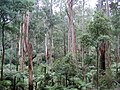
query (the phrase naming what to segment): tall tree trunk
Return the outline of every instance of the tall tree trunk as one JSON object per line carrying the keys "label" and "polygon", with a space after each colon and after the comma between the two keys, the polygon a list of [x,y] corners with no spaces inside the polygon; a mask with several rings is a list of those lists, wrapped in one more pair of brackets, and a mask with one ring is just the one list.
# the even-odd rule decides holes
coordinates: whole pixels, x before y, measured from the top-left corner
{"label": "tall tree trunk", "polygon": [[82,32],[86,31],[85,30],[84,19],[84,11],[85,13],[84,8],[85,4],[85,0],[83,0],[83,3],[82,10],[83,8],[82,13]]}
{"label": "tall tree trunk", "polygon": [[108,0],[106,0],[106,15],[109,16],[109,5]]}
{"label": "tall tree trunk", "polygon": [[25,53],[27,52],[27,48],[28,38],[28,33],[29,19],[29,11],[27,11],[24,16],[24,20],[23,29],[23,34],[22,47],[22,63],[21,70],[23,73],[24,69],[24,63],[25,59],[24,61],[25,57]]}
{"label": "tall tree trunk", "polygon": [[76,61],[75,59],[76,67],[76,75],[78,72],[78,61],[77,54],[76,41],[76,35],[74,31],[74,44],[75,48],[74,46],[75,50],[75,55],[76,53],[75,57]]}
{"label": "tall tree trunk", "polygon": [[47,47],[48,43],[48,39],[47,41],[48,37],[48,31],[45,35],[45,53],[46,63],[48,63],[48,58],[47,60],[48,56],[48,48]]}
{"label": "tall tree trunk", "polygon": [[103,39],[100,44],[99,50],[100,52],[100,69],[104,71],[105,71],[105,43]]}
{"label": "tall tree trunk", "polygon": [[72,52],[72,54],[75,54],[75,46],[74,43],[75,41],[74,38],[75,40],[74,35],[74,31],[73,18],[73,8],[72,10],[73,4],[73,0],[67,0],[68,6],[67,14],[68,16],[68,52]]}
{"label": "tall tree trunk", "polygon": [[[85,71],[84,64],[84,47],[82,47],[82,79],[84,80]],[[83,0],[83,4],[82,9],[83,7],[82,14],[82,32],[86,31],[85,30],[84,23],[85,25],[84,20],[84,12],[85,0]]]}
{"label": "tall tree trunk", "polygon": [[19,47],[18,38],[19,40],[18,35],[16,35],[16,43],[17,41],[16,46],[16,71],[18,71],[19,58],[18,54],[19,52]]}
{"label": "tall tree trunk", "polygon": [[52,45],[53,41],[53,33],[51,29],[50,32],[50,62],[51,66],[53,62],[52,59],[52,51],[53,43]]}
{"label": "tall tree trunk", "polygon": [[64,44],[64,57],[66,54],[66,38],[65,29],[64,31],[63,35],[64,34],[63,38]]}
{"label": "tall tree trunk", "polygon": [[20,58],[21,53],[21,49],[22,37],[22,23],[20,23],[20,29],[19,33],[20,31],[19,40],[19,47],[18,54]]}
{"label": "tall tree trunk", "polygon": [[24,47],[25,43],[24,45],[24,38],[22,41],[22,54],[21,65],[20,64],[21,68],[22,73],[24,70],[24,66],[25,54]]}
{"label": "tall tree trunk", "polygon": [[97,53],[97,88],[98,90],[99,82],[99,77],[98,79],[99,75],[99,44],[97,43],[96,51]]}
{"label": "tall tree trunk", "polygon": [[117,50],[118,48],[117,52],[118,50],[118,56],[120,56],[120,34],[118,34],[118,47]]}
{"label": "tall tree trunk", "polygon": [[[12,69],[11,67],[12,63],[12,54],[10,57],[10,72]],[[12,49],[13,50],[11,45],[11,49],[10,47],[11,51],[9,52],[12,53]]]}
{"label": "tall tree trunk", "polygon": [[29,90],[33,90],[33,76],[32,71],[33,71],[32,58],[32,45],[28,43],[27,47],[28,49],[28,67],[29,79]]}
{"label": "tall tree trunk", "polygon": [[5,22],[2,26],[2,55],[1,68],[1,82],[3,79],[3,70],[4,58],[5,51],[4,44],[4,34],[5,26]]}
{"label": "tall tree trunk", "polygon": [[107,44],[107,48],[106,46],[107,50],[107,65],[109,69],[110,67],[110,44],[109,39],[106,44]]}
{"label": "tall tree trunk", "polygon": [[85,76],[85,72],[84,61],[84,48],[82,48],[82,79],[83,81]]}
{"label": "tall tree trunk", "polygon": [[[51,66],[53,62],[52,59],[52,54],[53,42],[53,35],[52,26],[50,26],[49,30],[50,28],[50,62]],[[51,18],[53,13],[52,7],[53,1],[51,0],[50,8],[50,12]]]}
{"label": "tall tree trunk", "polygon": [[[109,69],[110,67],[110,43],[108,39],[107,44],[107,65]],[[108,0],[106,0],[106,14],[109,18],[109,5]],[[108,31],[108,35],[110,38],[110,33]]]}

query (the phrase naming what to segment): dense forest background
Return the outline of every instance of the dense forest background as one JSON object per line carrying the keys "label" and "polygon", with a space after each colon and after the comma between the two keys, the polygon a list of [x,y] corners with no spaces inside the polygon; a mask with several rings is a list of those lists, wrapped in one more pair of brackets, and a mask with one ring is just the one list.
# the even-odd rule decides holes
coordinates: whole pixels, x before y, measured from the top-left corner
{"label": "dense forest background", "polygon": [[90,0],[0,0],[0,73],[0,90],[120,90],[120,28],[120,0],[98,0],[95,8],[90,8]]}

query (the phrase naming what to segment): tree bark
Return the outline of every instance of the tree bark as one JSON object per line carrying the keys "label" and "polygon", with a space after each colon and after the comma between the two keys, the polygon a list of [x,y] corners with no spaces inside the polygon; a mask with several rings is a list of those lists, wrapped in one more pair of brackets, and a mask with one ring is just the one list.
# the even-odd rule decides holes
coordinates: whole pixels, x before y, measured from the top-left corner
{"label": "tree bark", "polygon": [[50,32],[50,62],[51,66],[53,62],[52,59],[52,50],[53,44],[52,46],[53,40],[53,33],[51,29]]}
{"label": "tree bark", "polygon": [[109,16],[109,5],[108,0],[106,0],[106,15]]}
{"label": "tree bark", "polygon": [[66,35],[64,30],[64,35],[63,39],[64,43],[64,57],[66,54]]}
{"label": "tree bark", "polygon": [[20,29],[19,33],[20,31],[19,40],[19,47],[18,54],[20,58],[21,53],[21,49],[22,37],[22,23],[20,23]]}
{"label": "tree bark", "polygon": [[32,45],[28,43],[27,47],[28,49],[28,67],[29,79],[29,90],[33,90],[33,76],[32,71],[33,71],[32,58]]}
{"label": "tree bark", "polygon": [[97,88],[98,90],[99,82],[99,77],[98,79],[99,75],[99,44],[97,43],[96,51],[97,53]]}
{"label": "tree bark", "polygon": [[[107,44],[107,65],[109,69],[110,67],[110,43],[108,39]],[[109,5],[108,0],[106,0],[106,14],[109,18]],[[108,31],[108,35],[110,38],[110,33]]]}
{"label": "tree bark", "polygon": [[48,47],[47,49],[48,39],[47,41],[48,37],[48,31],[45,35],[45,53],[46,63],[48,63],[48,58],[47,60],[48,56]]}
{"label": "tree bark", "polygon": [[27,53],[27,49],[28,37],[28,33],[29,19],[29,11],[27,11],[24,16],[24,20],[23,29],[23,34],[22,47],[22,60],[21,69],[22,73],[24,71],[24,67],[25,55],[26,51]]}
{"label": "tree bark", "polygon": [[85,72],[84,61],[84,48],[82,48],[82,79],[83,81],[85,76]]}
{"label": "tree bark", "polygon": [[22,55],[21,66],[21,70],[23,73],[24,69],[24,64],[25,58],[24,45],[24,38],[22,41]]}
{"label": "tree bark", "polygon": [[4,58],[5,51],[4,44],[4,33],[5,27],[5,23],[3,23],[2,28],[2,55],[1,68],[1,82],[3,79],[3,70]]}
{"label": "tree bark", "polygon": [[105,42],[102,40],[100,44],[99,50],[100,52],[100,69],[105,71]]}
{"label": "tree bark", "polygon": [[85,30],[84,19],[84,11],[85,13],[84,8],[85,4],[85,0],[83,0],[83,3],[82,10],[83,8],[82,13],[82,32],[86,31]]}
{"label": "tree bark", "polygon": [[[52,54],[53,42],[53,35],[52,26],[49,27],[50,31],[50,62],[51,66],[53,62],[52,59]],[[51,0],[50,8],[50,12],[51,18],[53,13],[52,6],[53,1]]]}
{"label": "tree bark", "polygon": [[18,54],[19,52],[19,46],[18,39],[18,35],[16,35],[16,43],[17,41],[16,46],[16,71],[18,71],[19,58]]}
{"label": "tree bark", "polygon": [[73,0],[69,0],[67,1],[68,5],[68,11],[67,9],[68,20],[68,52],[72,52],[73,56],[75,53],[75,46],[74,43],[75,42],[74,38],[75,40],[74,35],[74,29],[73,16],[73,8],[72,10],[73,4]]}

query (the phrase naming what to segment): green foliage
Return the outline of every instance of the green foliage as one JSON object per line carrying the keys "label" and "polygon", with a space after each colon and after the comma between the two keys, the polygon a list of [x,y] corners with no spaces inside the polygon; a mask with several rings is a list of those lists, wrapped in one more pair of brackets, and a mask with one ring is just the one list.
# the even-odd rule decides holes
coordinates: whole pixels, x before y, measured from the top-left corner
{"label": "green foliage", "polygon": [[[88,29],[83,34],[81,30],[82,24],[82,15],[82,6],[80,1],[80,5],[75,4],[74,11],[74,27],[76,38],[76,55],[73,55],[71,52],[64,55],[64,44],[66,47],[66,53],[67,51],[67,33],[68,35],[67,28],[67,23],[66,12],[64,11],[64,2],[57,0],[53,0],[53,9],[57,6],[61,5],[61,12],[54,12],[53,10],[53,15],[50,14],[50,0],[41,0],[42,6],[38,7],[35,0],[0,0],[0,35],[2,28],[4,18],[5,20],[5,44],[4,42],[5,50],[4,73],[4,80],[0,82],[0,89],[5,90],[13,90],[14,82],[19,90],[28,90],[28,57],[26,53],[25,62],[25,68],[23,73],[16,71],[16,64],[19,60],[16,60],[16,51],[15,46],[18,41],[16,39],[16,33],[19,34],[19,24],[23,25],[23,14],[28,10],[30,11],[29,28],[29,37],[31,38],[30,42],[32,43],[33,49],[33,56],[36,56],[33,60],[33,81],[35,90],[85,90],[89,89],[93,90],[96,89],[96,82],[99,78],[99,85],[100,89],[104,89],[113,88],[119,86],[117,81],[117,85],[113,84],[113,79],[116,79],[116,64],[114,58],[114,42],[112,37],[116,37],[120,32],[119,28],[120,19],[119,12],[117,3],[111,6],[111,15],[110,19],[102,13],[97,13],[96,11],[93,17],[91,14],[92,9],[85,8],[85,30]],[[96,55],[97,57],[96,48],[97,44],[102,40],[106,41],[108,40],[110,41],[111,53],[111,69],[107,69],[105,72],[105,75],[99,75],[97,76],[96,71]],[[45,62],[44,46],[45,42],[45,34],[48,33],[48,60],[49,62],[50,38],[49,32],[51,29],[52,27],[53,33],[53,64],[51,65]],[[84,54],[85,78],[83,81],[82,78],[81,47],[84,47]],[[89,24],[89,26],[86,25],[92,17],[93,19]],[[2,54],[2,49],[0,46],[0,52]],[[0,36],[0,44],[1,46],[1,34]],[[120,68],[120,63],[118,63],[118,68]],[[74,2],[77,3],[78,0]],[[65,38],[65,44],[64,40]],[[112,21],[112,26],[111,24]],[[1,59],[1,54],[0,59]]]}
{"label": "green foliage", "polygon": [[2,80],[4,81],[0,81],[0,89],[3,90],[8,90],[9,89],[11,85],[11,81],[9,80]]}
{"label": "green foliage", "polygon": [[80,41],[81,39],[81,46],[84,47],[90,47],[92,43],[92,39],[89,33],[83,33],[81,36]]}
{"label": "green foliage", "polygon": [[103,89],[107,89],[112,87],[113,80],[112,76],[113,78],[113,75],[111,69],[107,69],[105,73],[105,75],[101,75],[100,79],[99,80],[100,88]]}
{"label": "green foliage", "polygon": [[93,20],[94,21],[90,22],[89,27],[89,31],[91,34],[95,39],[99,37],[101,35],[107,35],[108,33],[108,31],[109,33],[111,29],[111,25],[109,19],[103,14],[102,14],[95,12],[94,17],[93,15]]}

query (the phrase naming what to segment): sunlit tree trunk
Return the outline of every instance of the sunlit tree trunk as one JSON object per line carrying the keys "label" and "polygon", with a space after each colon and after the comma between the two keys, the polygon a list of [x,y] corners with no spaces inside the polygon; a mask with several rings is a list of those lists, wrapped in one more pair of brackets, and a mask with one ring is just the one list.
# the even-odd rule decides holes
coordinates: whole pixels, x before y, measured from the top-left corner
{"label": "sunlit tree trunk", "polygon": [[26,51],[27,53],[27,49],[28,37],[28,32],[29,18],[29,11],[27,11],[24,16],[24,20],[23,29],[23,34],[22,47],[22,60],[21,69],[22,73],[24,71],[24,67],[25,55]]}
{"label": "sunlit tree trunk", "polygon": [[19,33],[20,31],[19,38],[19,53],[18,51],[19,58],[21,54],[21,49],[22,37],[22,23],[20,23],[20,27],[19,31],[20,29]]}

